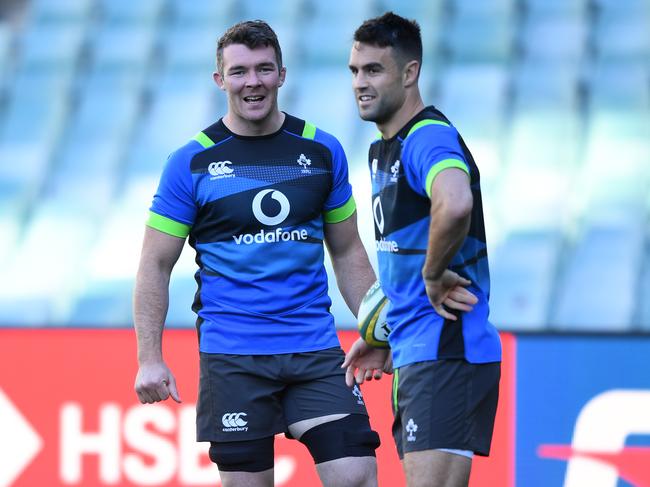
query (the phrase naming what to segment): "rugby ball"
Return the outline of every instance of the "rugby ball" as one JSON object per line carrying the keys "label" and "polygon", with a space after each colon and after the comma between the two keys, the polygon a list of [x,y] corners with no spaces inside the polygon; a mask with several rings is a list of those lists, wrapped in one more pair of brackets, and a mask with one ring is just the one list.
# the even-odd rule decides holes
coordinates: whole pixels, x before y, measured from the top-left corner
{"label": "rugby ball", "polygon": [[361,302],[358,313],[358,330],[363,339],[369,344],[377,348],[389,348],[388,337],[391,329],[387,321],[388,305],[388,300],[383,292],[379,281],[376,281],[367,292]]}

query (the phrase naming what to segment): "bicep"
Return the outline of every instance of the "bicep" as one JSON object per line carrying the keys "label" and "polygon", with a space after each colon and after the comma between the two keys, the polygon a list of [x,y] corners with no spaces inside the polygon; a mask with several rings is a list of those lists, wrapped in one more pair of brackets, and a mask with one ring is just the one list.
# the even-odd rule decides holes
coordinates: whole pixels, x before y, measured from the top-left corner
{"label": "bicep", "polygon": [[442,204],[446,206],[471,207],[473,199],[470,184],[469,176],[466,171],[453,167],[445,169],[438,173],[431,183],[430,189],[431,203],[432,207]]}
{"label": "bicep", "polygon": [[185,238],[176,237],[160,231],[146,225],[144,235],[141,259],[141,266],[147,264],[156,266],[163,270],[171,272],[181,253],[185,242]]}
{"label": "bicep", "polygon": [[334,258],[347,252],[357,241],[360,242],[357,225],[356,210],[348,218],[337,223],[325,223],[324,231],[326,244],[330,255]]}

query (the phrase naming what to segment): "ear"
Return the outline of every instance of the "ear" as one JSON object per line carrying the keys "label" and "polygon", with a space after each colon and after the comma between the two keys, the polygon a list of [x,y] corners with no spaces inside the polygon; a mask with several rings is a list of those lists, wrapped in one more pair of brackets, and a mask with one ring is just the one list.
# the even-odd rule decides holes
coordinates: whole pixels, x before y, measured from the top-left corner
{"label": "ear", "polygon": [[280,87],[284,84],[286,76],[286,67],[282,67],[279,72],[279,78],[278,87]]}
{"label": "ear", "polygon": [[213,80],[215,83],[220,89],[225,91],[225,87],[224,80],[221,74],[217,71],[216,71],[212,73]]}
{"label": "ear", "polygon": [[403,69],[403,83],[405,87],[409,87],[417,83],[420,69],[420,64],[417,60],[413,60],[406,63]]}

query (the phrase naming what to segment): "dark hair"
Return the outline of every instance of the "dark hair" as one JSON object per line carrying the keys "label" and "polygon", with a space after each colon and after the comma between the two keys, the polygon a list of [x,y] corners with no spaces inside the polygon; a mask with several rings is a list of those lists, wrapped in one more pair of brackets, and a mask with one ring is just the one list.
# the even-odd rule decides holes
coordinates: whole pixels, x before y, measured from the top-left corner
{"label": "dark hair", "polygon": [[412,60],[417,60],[421,65],[422,59],[422,43],[419,24],[414,20],[410,20],[395,14],[392,12],[387,12],[381,16],[367,20],[355,31],[354,36],[355,41],[380,47],[392,47],[396,52],[403,63]]}
{"label": "dark hair", "polygon": [[223,50],[228,46],[232,44],[242,44],[251,49],[272,46],[275,52],[278,69],[282,68],[282,54],[278,39],[272,28],[265,22],[261,20],[254,20],[240,22],[229,28],[218,41],[217,46],[217,68],[220,73],[223,73]]}

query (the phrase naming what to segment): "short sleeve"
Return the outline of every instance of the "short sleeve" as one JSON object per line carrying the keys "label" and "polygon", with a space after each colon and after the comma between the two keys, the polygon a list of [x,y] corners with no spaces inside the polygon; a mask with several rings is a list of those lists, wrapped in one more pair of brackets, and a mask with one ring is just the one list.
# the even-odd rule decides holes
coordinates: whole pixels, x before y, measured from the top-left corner
{"label": "short sleeve", "polygon": [[337,223],[345,220],[351,216],[357,208],[352,193],[352,188],[349,182],[348,175],[348,165],[346,156],[340,142],[333,136],[317,129],[315,140],[322,143],[327,146],[331,153],[332,157],[332,188],[329,196],[324,205],[324,218],[326,223]]}
{"label": "short sleeve", "polygon": [[459,142],[458,134],[455,128],[449,125],[436,123],[423,126],[412,132],[404,141],[402,154],[405,174],[410,185],[420,194],[430,196],[430,190],[432,182],[441,171],[452,167],[460,169],[469,174],[469,169]]}
{"label": "short sleeve", "polygon": [[188,235],[196,215],[196,206],[193,196],[192,176],[190,169],[190,163],[193,152],[188,150],[186,146],[171,154],[167,161],[161,177],[157,191],[154,196],[147,225],[160,231],[175,236],[184,238]]}

